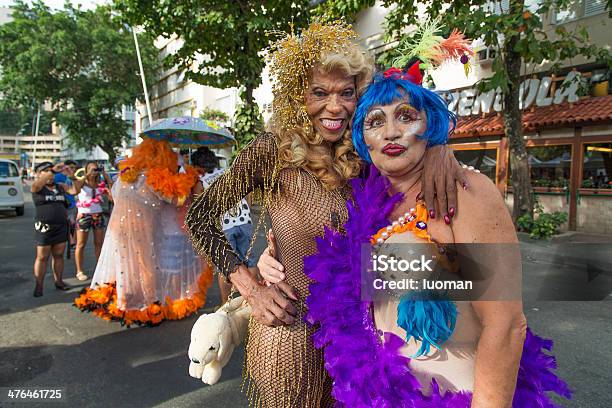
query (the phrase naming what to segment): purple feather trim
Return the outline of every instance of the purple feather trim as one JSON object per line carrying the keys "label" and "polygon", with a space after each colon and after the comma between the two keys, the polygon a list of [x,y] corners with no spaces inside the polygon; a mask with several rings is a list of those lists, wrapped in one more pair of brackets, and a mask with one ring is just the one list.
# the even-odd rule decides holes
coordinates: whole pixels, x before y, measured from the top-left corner
{"label": "purple feather trim", "polygon": [[[438,385],[432,381],[432,396],[424,396],[420,391],[421,386],[408,367],[410,359],[402,355],[399,350],[404,343],[403,339],[391,333],[385,333],[384,342],[380,342],[371,314],[371,302],[361,300],[361,245],[368,242],[373,234],[388,223],[387,218],[394,207],[401,199],[400,195],[388,197],[388,181],[372,166],[367,180],[353,180],[353,202],[347,202],[349,218],[345,226],[346,236],[326,228],[324,236],[316,239],[318,253],[304,259],[304,268],[308,277],[315,281],[310,286],[310,295],[307,299],[308,312],[305,319],[311,324],[320,326],[313,336],[314,343],[317,348],[324,348],[325,368],[334,380],[332,393],[340,406],[361,407],[451,408],[470,407],[471,392],[448,392],[441,394]],[[528,329],[519,371],[513,407],[555,407],[546,392],[554,392],[567,398],[572,396],[566,383],[555,375],[553,371],[556,367],[555,358],[543,352],[552,350],[552,341],[537,337]]]}

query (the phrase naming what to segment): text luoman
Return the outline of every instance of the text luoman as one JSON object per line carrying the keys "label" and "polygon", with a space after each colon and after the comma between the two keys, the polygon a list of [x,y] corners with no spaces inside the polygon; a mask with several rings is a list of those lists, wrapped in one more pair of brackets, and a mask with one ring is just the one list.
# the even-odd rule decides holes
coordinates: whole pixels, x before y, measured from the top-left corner
{"label": "text luoman", "polygon": [[473,282],[469,280],[439,280],[417,279],[410,278],[397,280],[387,280],[379,278],[373,280],[373,286],[375,290],[473,290]]}

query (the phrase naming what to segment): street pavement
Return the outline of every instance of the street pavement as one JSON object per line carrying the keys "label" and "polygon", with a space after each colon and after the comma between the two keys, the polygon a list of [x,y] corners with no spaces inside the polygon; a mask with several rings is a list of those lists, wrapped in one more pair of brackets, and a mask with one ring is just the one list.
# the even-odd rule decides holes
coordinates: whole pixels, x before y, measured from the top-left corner
{"label": "street pavement", "polygon": [[[248,405],[241,391],[243,351],[236,350],[217,385],[208,386],[188,376],[187,351],[191,328],[197,316],[174,322],[165,322],[159,327],[133,327],[128,329],[80,311],[71,305],[79,291],[89,284],[76,281],[73,260],[66,261],[65,281],[74,287],[70,292],[61,292],[54,289],[50,270],[47,274],[43,298],[33,298],[32,266],[35,254],[32,231],[33,207],[28,202],[24,217],[15,217],[9,212],[0,215],[0,387],[63,388],[67,398],[61,403],[30,403],[26,406],[145,407],[239,407]],[[612,301],[548,301],[526,300],[525,311],[531,328],[539,335],[555,339],[554,353],[559,364],[558,373],[568,381],[575,394],[574,401],[562,405],[570,407],[610,407],[610,386],[612,382]],[[528,292],[541,287],[546,271],[569,269],[564,273],[583,276],[585,271],[569,266],[555,267],[551,251],[557,251],[551,243],[523,242],[522,249],[530,254],[524,265],[524,284]],[[216,285],[209,291],[204,313],[220,303],[219,295]],[[86,263],[86,270],[91,277],[94,269],[93,250],[90,246]],[[598,253],[600,265],[612,264],[610,251]],[[260,253],[265,244],[263,232],[257,243],[255,252]],[[610,277],[604,275],[599,286],[609,288]],[[25,406],[21,404],[0,403],[0,406]],[[538,299],[537,293],[531,293],[525,298]]]}

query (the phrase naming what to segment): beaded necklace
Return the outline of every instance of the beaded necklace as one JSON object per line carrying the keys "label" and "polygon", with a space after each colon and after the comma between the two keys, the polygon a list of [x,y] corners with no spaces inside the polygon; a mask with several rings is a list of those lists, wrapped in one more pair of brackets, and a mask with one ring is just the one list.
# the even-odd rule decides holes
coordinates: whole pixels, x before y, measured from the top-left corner
{"label": "beaded necklace", "polygon": [[102,198],[103,194],[107,191],[106,185],[104,181],[103,181],[98,184],[96,188],[93,188],[88,185],[86,186],[92,189],[92,198],[85,200],[78,200],[76,206],[80,208],[87,208],[91,207],[91,205],[95,204],[99,204],[102,202]]}
{"label": "beaded necklace", "polygon": [[435,244],[439,254],[437,261],[443,265],[445,269],[454,273],[458,272],[459,268],[459,264],[455,255],[443,244],[432,238],[428,231],[428,209],[423,199],[417,199],[416,205],[397,219],[387,226],[382,228],[370,238],[370,242],[373,246],[375,251],[380,250],[382,244],[394,234],[398,234],[410,231],[416,237],[424,240],[429,243]]}
{"label": "beaded necklace", "polygon": [[391,235],[411,231],[417,237],[425,240],[430,243],[434,243],[431,238],[427,230],[428,213],[424,201],[418,200],[416,204],[416,208],[412,208],[407,212],[399,217],[389,225],[381,229],[371,237],[371,243],[376,246],[384,243]]}

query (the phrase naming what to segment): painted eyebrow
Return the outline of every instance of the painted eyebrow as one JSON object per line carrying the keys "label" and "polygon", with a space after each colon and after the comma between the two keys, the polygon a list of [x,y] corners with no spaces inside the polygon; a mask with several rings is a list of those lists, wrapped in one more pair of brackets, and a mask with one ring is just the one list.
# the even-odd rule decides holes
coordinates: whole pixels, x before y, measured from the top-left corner
{"label": "painted eyebrow", "polygon": [[366,114],[365,119],[375,115],[381,115],[385,117],[387,116],[381,108],[375,108],[371,110]]}
{"label": "painted eyebrow", "polygon": [[395,111],[396,113],[400,110],[405,109],[412,110],[418,112],[418,110],[408,102],[404,102],[406,103],[402,103],[396,107]]}

